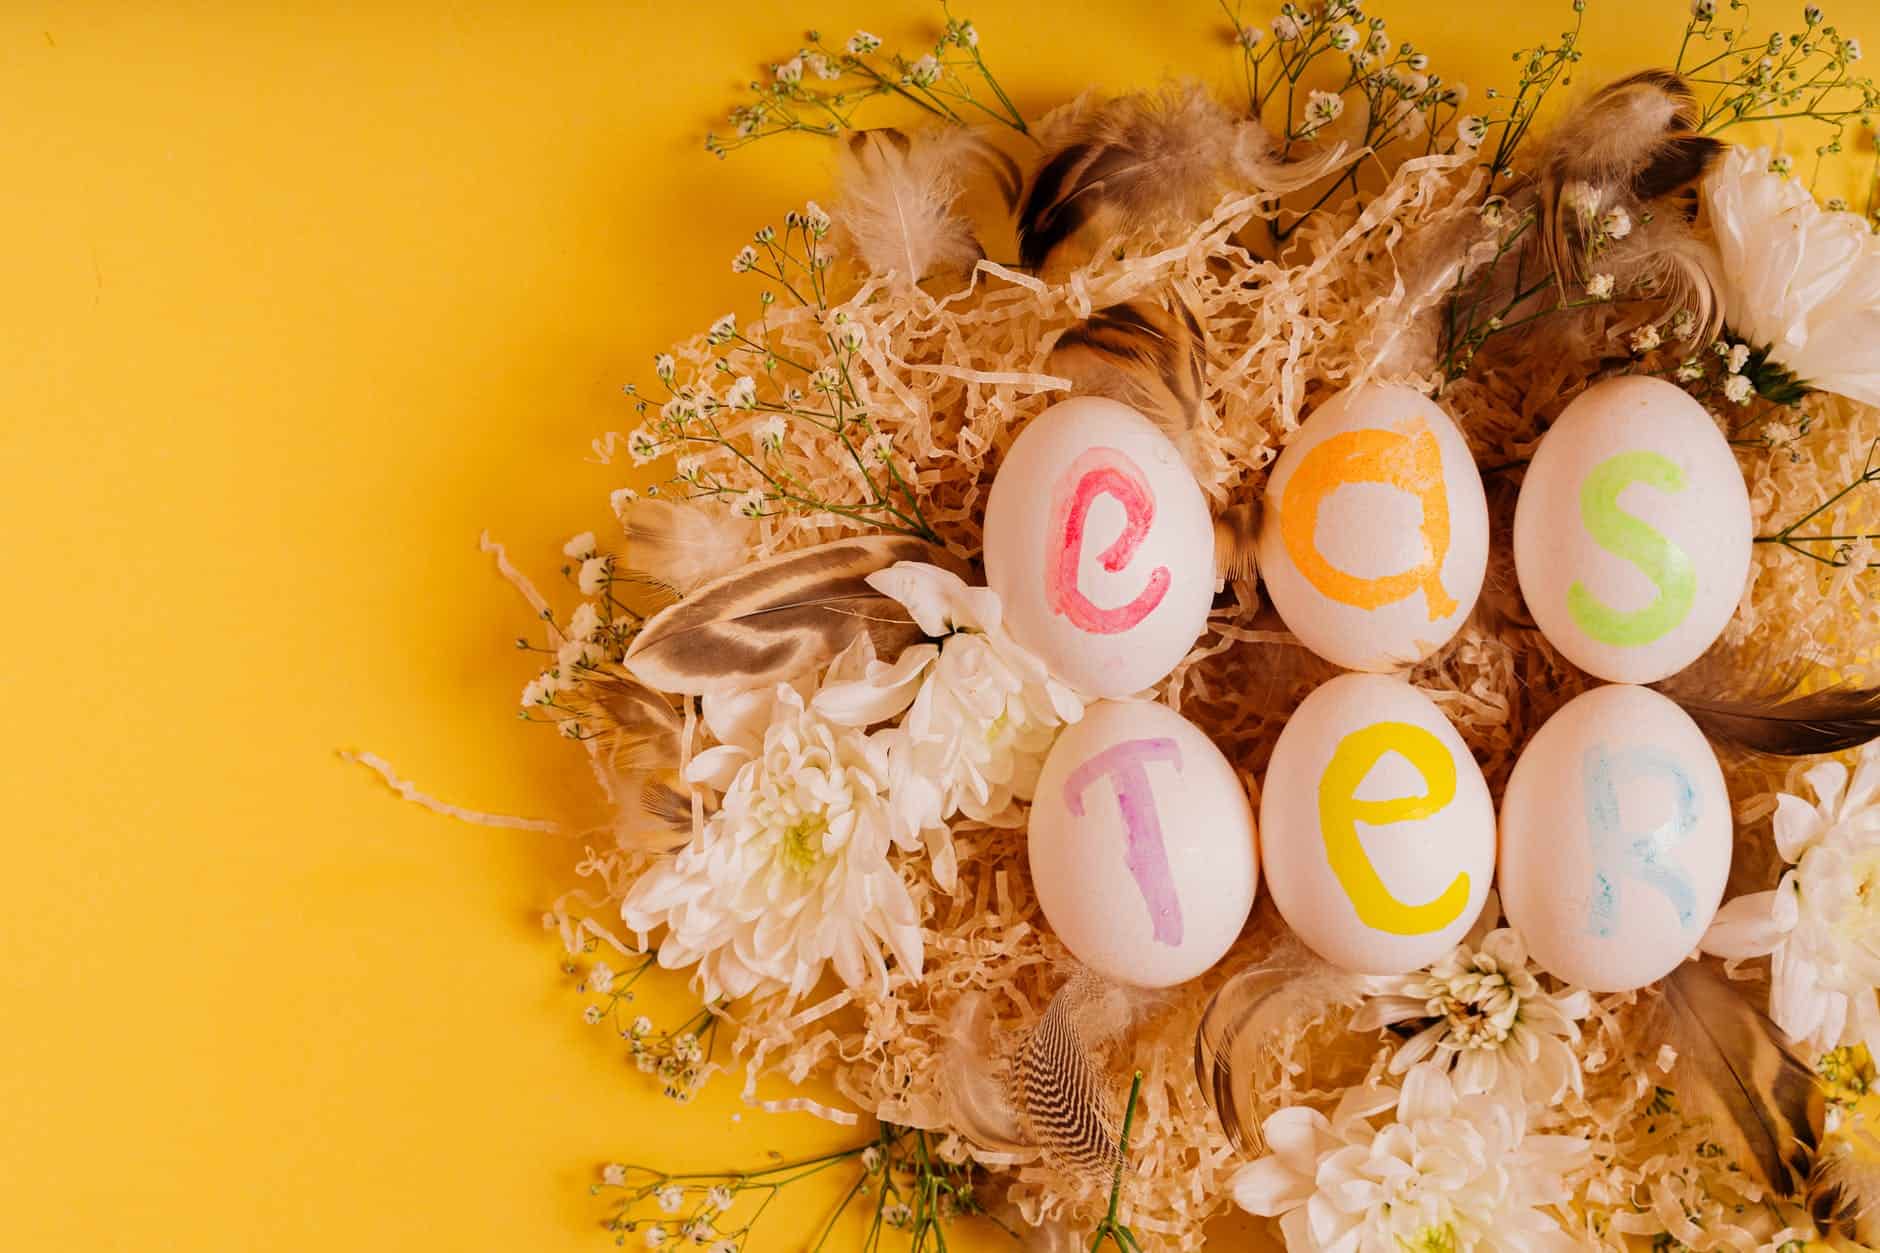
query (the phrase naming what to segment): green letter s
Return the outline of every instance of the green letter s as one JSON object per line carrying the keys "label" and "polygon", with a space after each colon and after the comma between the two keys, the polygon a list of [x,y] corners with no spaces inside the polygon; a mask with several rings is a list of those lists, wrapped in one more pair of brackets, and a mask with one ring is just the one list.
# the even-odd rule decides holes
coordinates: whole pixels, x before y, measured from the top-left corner
{"label": "green letter s", "polygon": [[1637,646],[1654,642],[1682,622],[1694,604],[1696,576],[1687,553],[1654,528],[1618,508],[1618,495],[1631,482],[1641,482],[1666,493],[1682,491],[1687,483],[1677,464],[1655,452],[1635,451],[1615,455],[1594,467],[1581,486],[1580,509],[1583,523],[1599,547],[1636,565],[1656,587],[1659,595],[1651,604],[1634,611],[1617,611],[1599,601],[1577,579],[1567,590],[1568,607],[1575,622],[1591,637],[1613,646]]}

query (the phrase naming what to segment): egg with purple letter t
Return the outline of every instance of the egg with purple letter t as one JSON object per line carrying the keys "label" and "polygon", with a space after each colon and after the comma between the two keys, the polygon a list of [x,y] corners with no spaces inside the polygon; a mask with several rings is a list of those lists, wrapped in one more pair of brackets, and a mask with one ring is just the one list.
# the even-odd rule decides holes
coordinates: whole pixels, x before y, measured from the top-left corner
{"label": "egg with purple letter t", "polygon": [[1027,846],[1035,892],[1048,925],[1077,959],[1105,977],[1140,987],[1167,987],[1186,981],[1217,963],[1238,936],[1256,898],[1259,870],[1253,813],[1239,775],[1203,731],[1163,704],[1138,701],[1103,701],[1088,708],[1082,720],[1062,732],[1042,767],[1030,816]]}

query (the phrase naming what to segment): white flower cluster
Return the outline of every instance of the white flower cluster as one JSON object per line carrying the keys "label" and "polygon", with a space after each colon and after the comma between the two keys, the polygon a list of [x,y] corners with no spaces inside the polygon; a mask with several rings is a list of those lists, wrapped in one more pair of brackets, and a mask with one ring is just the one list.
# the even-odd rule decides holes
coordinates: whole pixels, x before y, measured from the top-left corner
{"label": "white flower cluster", "polygon": [[643,936],[665,927],[658,960],[669,969],[694,966],[708,1002],[774,987],[803,996],[829,967],[849,986],[888,980],[884,947],[905,974],[920,975],[923,944],[914,898],[893,853],[925,848],[937,885],[951,891],[958,867],[947,822],[959,814],[992,824],[1014,825],[1059,727],[1082,716],[1082,700],[1003,632],[997,596],[933,566],[904,562],[869,577],[875,589],[902,602],[924,631],[942,642],[914,645],[892,662],[878,659],[863,634],[820,677],[764,690],[712,694],[703,699],[703,719],[718,744],[692,758],[686,778],[720,798],[696,839],[638,879],[621,906],[626,925]]}
{"label": "white flower cluster", "polygon": [[1720,909],[1703,941],[1704,951],[1733,960],[1771,956],[1771,1017],[1792,1037],[1822,1053],[1842,1045],[1864,1044],[1871,1054],[1880,1054],[1880,867],[1880,740],[1865,745],[1852,776],[1839,762],[1829,761],[1810,768],[1804,777],[1817,798],[1814,803],[1786,793],[1778,796],[1773,829],[1777,850],[1789,867],[1775,889],[1737,897]]}

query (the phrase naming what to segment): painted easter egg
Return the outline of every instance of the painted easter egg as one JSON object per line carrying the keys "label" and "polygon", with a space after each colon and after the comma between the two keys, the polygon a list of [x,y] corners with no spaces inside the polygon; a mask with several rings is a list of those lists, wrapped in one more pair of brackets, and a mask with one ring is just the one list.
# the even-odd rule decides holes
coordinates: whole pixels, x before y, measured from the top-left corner
{"label": "painted easter egg", "polygon": [[1479,767],[1455,728],[1427,696],[1396,677],[1349,673],[1326,682],[1308,695],[1282,729],[1263,784],[1260,812],[1263,870],[1277,909],[1308,947],[1342,969],[1372,974],[1401,974],[1439,959],[1466,935],[1485,905],[1495,868],[1496,836],[1493,801]]}
{"label": "painted easter egg", "polygon": [[1005,626],[1058,676],[1094,697],[1118,697],[1136,694],[1169,674],[1204,629],[1214,587],[1212,522],[1205,498],[1175,446],[1152,422],[1119,401],[1081,396],[1054,406],[1031,421],[1016,439],[995,476],[984,516],[984,555],[988,584],[1002,599]]}
{"label": "painted easter egg", "polygon": [[1387,673],[1412,665],[1449,641],[1471,611],[1482,587],[1489,542],[1487,509],[1479,471],[1460,429],[1433,401],[1405,386],[1367,386],[1345,390],[1325,402],[1301,425],[1274,465],[1268,481],[1258,549],[1260,568],[1273,604],[1288,628],[1313,652],[1347,669]]}
{"label": "painted easter egg", "polygon": [[1502,802],[1499,882],[1503,909],[1541,967],[1562,979],[1602,993],[1634,989],[1664,977],[1695,950],[1719,904],[1731,863],[1733,822],[1724,777],[1708,742],[1692,719],[1671,700],[1645,687],[1614,685],[1595,689],[1572,700],[1542,725],[1517,760]]}
{"label": "painted easter egg", "polygon": [[1539,444],[1520,490],[1514,523],[1514,556],[1522,595],[1541,633],[1572,662],[1595,676],[1617,682],[1646,684],[1676,673],[1700,656],[1724,630],[1744,590],[1754,529],[1743,476],[1723,434],[1703,407],[1678,387],[1661,379],[1630,375],[1596,384],[1570,403]]}
{"label": "painted easter egg", "polygon": [[1115,980],[1144,988],[1182,983],[1215,965],[1240,934],[1258,890],[1258,855],[1252,810],[1238,774],[1203,730],[1162,704],[1142,701],[1104,701],[1093,705],[1057,739],[1042,768],[1029,818],[1028,849],[1033,883],[1045,920],[1078,961]]}

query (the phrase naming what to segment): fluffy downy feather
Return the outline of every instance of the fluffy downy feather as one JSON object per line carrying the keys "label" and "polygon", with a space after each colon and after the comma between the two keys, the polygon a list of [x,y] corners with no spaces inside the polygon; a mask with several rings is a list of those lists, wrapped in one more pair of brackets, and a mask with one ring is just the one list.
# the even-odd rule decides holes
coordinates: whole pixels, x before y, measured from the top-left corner
{"label": "fluffy downy feather", "polygon": [[1304,1026],[1337,1006],[1355,1005],[1361,998],[1361,977],[1330,966],[1295,940],[1284,940],[1262,960],[1236,973],[1211,997],[1195,1037],[1196,1078],[1231,1144],[1242,1153],[1256,1155],[1264,1148],[1256,1097],[1262,1086],[1261,1075],[1279,1062],[1275,1050]]}
{"label": "fluffy downy feather", "polygon": [[969,219],[959,208],[959,201],[974,176],[992,178],[1009,205],[1016,195],[1018,176],[1016,164],[986,140],[963,127],[947,127],[910,134],[890,127],[853,133],[842,154],[839,171],[840,195],[835,215],[864,265],[876,275],[894,274],[910,285],[937,274],[967,272],[985,253]]}
{"label": "fluffy downy feather", "polygon": [[1599,261],[1601,270],[1624,264],[1640,277],[1659,281],[1661,295],[1683,298],[1698,318],[1703,340],[1714,334],[1719,316],[1712,270],[1688,244],[1690,208],[1671,201],[1694,186],[1722,151],[1721,141],[1696,133],[1698,113],[1691,87],[1671,70],[1645,70],[1608,84],[1570,112],[1551,132],[1539,158],[1540,239],[1543,255],[1564,289],[1580,277],[1579,256],[1597,221],[1614,210],[1623,210],[1637,228]]}
{"label": "fluffy downy feather", "polygon": [[584,694],[592,701],[586,721],[593,730],[584,741],[598,769],[614,782],[608,789],[617,801],[616,835],[622,846],[664,851],[684,841],[692,832],[691,791],[677,773],[683,719],[667,698],[624,673],[609,671],[594,673]]}
{"label": "fluffy downy feather", "polygon": [[707,510],[694,504],[644,496],[627,504],[619,514],[626,541],[622,559],[623,567],[684,595],[744,563],[751,545],[752,523],[723,509]]}
{"label": "fluffy downy feather", "polygon": [[1093,1178],[1106,1178],[1119,1152],[1119,1094],[1108,1064],[1114,1048],[1151,1000],[1147,994],[1109,982],[1081,968],[1059,990],[1035,1028],[1014,1043],[1001,1036],[980,998],[969,998],[955,1014],[941,1081],[950,1123],[983,1147],[1003,1151],[1040,1151],[1060,1169]]}
{"label": "fluffy downy feather", "polygon": [[1305,162],[1289,163],[1279,159],[1273,139],[1256,120],[1236,118],[1201,86],[1191,84],[1093,105],[1082,99],[1048,117],[1039,129],[1045,149],[1019,212],[1020,261],[1037,269],[1087,231],[1104,236],[1182,227],[1202,218],[1232,186],[1279,193],[1305,186],[1343,161],[1344,145]]}
{"label": "fluffy downy feather", "polygon": [[[1677,1055],[1668,1082],[1688,1118],[1707,1121],[1705,1137],[1775,1198],[1803,1198],[1808,1190],[1817,1140],[1810,1121],[1811,1103],[1817,1095],[1816,1074],[1777,1026],[1745,998],[1735,985],[1700,962],[1686,962],[1663,981],[1659,1031],[1641,1033],[1641,1039],[1666,1041]],[[1829,1209],[1837,1208],[1832,1198],[1820,1198]]]}

